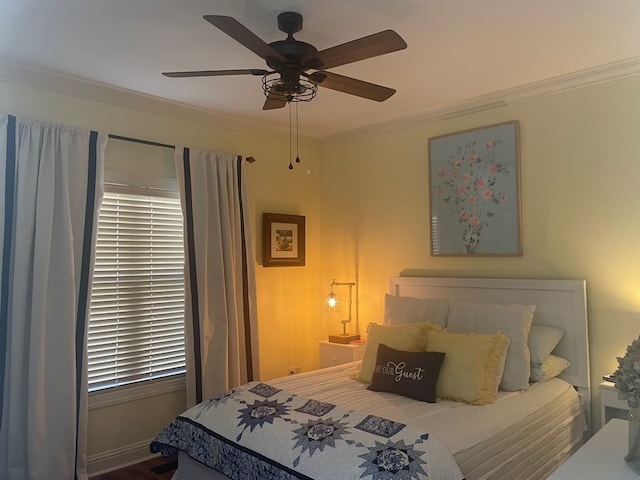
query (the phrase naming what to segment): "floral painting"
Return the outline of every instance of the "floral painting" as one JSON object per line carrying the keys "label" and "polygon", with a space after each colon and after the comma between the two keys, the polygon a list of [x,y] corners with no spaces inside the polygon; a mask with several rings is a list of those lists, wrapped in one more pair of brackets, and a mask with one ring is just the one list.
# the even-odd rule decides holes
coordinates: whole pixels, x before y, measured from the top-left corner
{"label": "floral painting", "polygon": [[518,122],[514,121],[429,139],[429,171],[431,194],[431,255],[522,255],[520,230],[519,199],[519,181]]}

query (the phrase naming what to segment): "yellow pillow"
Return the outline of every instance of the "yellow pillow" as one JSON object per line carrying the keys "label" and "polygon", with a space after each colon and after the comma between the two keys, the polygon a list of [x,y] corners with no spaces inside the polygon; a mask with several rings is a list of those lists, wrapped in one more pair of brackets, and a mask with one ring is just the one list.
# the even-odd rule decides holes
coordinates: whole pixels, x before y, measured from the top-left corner
{"label": "yellow pillow", "polygon": [[510,340],[507,336],[499,333],[494,334],[456,333],[442,331],[428,333],[427,351],[445,353],[444,359],[436,386],[437,397],[479,405],[491,404],[495,401],[499,385],[501,381]]}
{"label": "yellow pillow", "polygon": [[391,326],[385,326],[377,324],[370,324],[363,358],[359,374],[354,374],[351,378],[370,384],[374,370],[378,349],[378,345],[382,343],[396,350],[417,352],[418,351],[424,351],[426,347],[426,338],[427,332],[434,331],[440,331],[442,327],[428,322]]}

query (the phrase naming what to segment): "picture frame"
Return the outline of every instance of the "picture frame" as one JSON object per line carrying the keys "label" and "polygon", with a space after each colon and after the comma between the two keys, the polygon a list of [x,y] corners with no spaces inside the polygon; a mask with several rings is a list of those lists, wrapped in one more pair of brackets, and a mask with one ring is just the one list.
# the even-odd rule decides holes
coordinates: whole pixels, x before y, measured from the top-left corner
{"label": "picture frame", "polygon": [[522,256],[522,242],[521,223],[519,122],[516,120],[429,138],[428,147],[431,235],[431,256]]}
{"label": "picture frame", "polygon": [[305,266],[305,216],[271,213],[263,213],[263,267]]}

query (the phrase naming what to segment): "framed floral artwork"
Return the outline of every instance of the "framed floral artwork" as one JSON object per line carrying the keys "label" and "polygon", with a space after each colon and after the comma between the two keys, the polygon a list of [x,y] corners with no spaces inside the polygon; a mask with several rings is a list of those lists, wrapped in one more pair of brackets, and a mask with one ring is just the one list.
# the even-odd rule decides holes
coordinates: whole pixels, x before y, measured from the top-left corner
{"label": "framed floral artwork", "polygon": [[503,123],[435,137],[429,138],[429,171],[431,238],[431,256],[522,256],[520,207],[519,121],[511,121]]}
{"label": "framed floral artwork", "polygon": [[288,266],[305,266],[305,216],[271,213],[263,213],[263,267]]}

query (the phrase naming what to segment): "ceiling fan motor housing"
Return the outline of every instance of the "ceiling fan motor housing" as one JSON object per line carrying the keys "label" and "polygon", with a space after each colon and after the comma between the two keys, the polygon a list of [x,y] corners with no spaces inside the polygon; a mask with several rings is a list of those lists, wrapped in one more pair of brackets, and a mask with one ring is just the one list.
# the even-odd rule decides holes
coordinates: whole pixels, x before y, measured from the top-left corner
{"label": "ceiling fan motor housing", "polygon": [[[284,12],[278,15],[278,26],[279,30],[287,34],[287,39],[270,43],[269,45],[287,59],[287,67],[295,67],[299,70],[304,71],[312,68],[315,69],[321,68],[322,62],[317,58],[318,50],[313,45],[297,40],[292,35],[302,30],[303,24],[303,19],[302,15],[296,12]],[[283,66],[276,58],[267,58],[267,64],[276,71]]]}
{"label": "ceiling fan motor housing", "polygon": [[[268,44],[286,58],[286,65],[295,67],[301,70],[306,70],[310,68],[319,68],[320,62],[317,58],[318,51],[313,45],[296,40],[292,37],[285,40],[277,41]],[[267,58],[268,65],[275,70],[284,66],[276,58]],[[274,64],[273,66],[270,62]]]}

